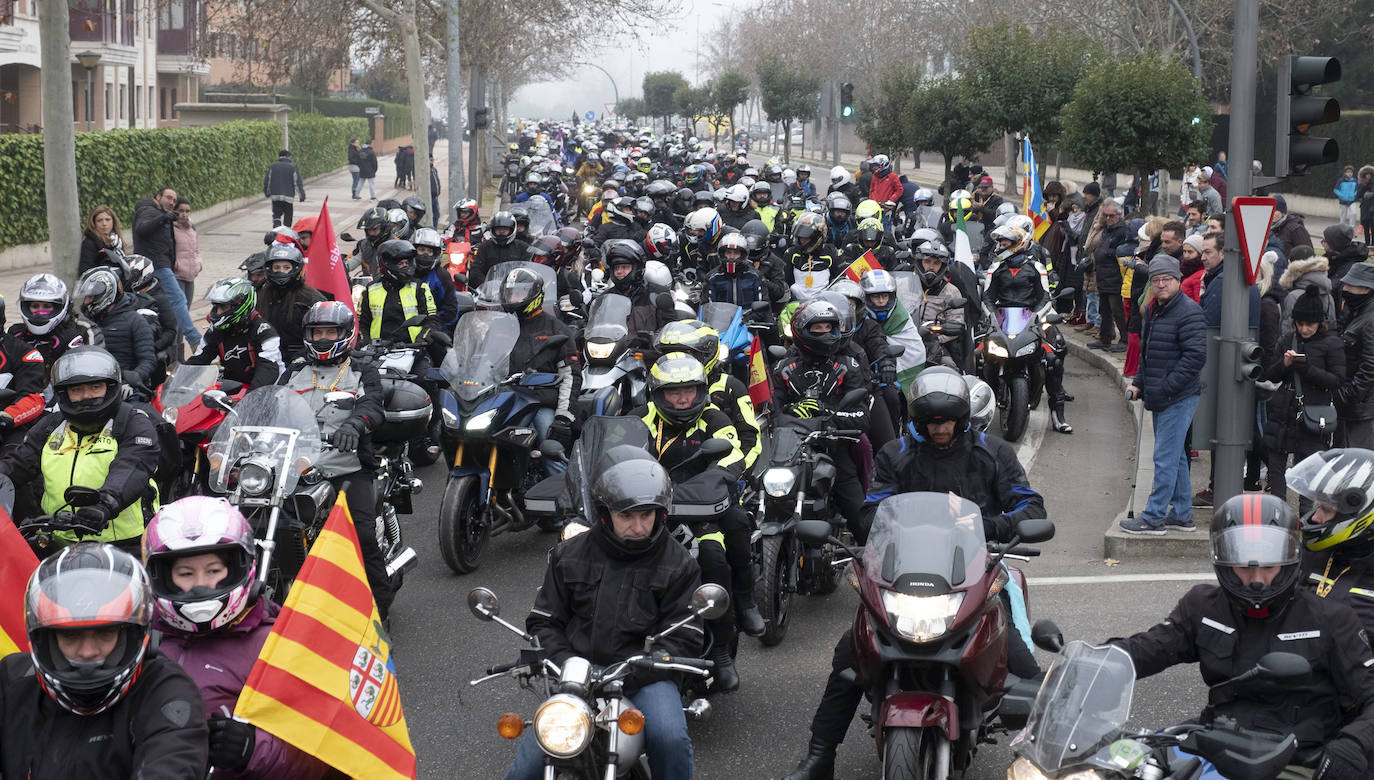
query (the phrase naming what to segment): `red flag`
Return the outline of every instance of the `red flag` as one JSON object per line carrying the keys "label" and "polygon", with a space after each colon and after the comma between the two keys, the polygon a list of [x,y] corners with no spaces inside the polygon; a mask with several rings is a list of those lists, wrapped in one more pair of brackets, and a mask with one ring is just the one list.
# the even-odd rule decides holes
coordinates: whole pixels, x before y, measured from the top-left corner
{"label": "red flag", "polygon": [[305,279],[307,284],[333,296],[334,300],[346,303],[356,315],[349,278],[343,262],[328,210],[327,196],[318,217],[307,256]]}
{"label": "red flag", "polygon": [[29,579],[39,562],[7,513],[0,509],[0,656],[15,652],[28,652],[28,647],[24,609],[25,593]]}
{"label": "red flag", "polygon": [[771,390],[764,351],[759,335],[755,333],[750,347],[749,360],[749,392],[752,403],[757,409],[772,401]]}

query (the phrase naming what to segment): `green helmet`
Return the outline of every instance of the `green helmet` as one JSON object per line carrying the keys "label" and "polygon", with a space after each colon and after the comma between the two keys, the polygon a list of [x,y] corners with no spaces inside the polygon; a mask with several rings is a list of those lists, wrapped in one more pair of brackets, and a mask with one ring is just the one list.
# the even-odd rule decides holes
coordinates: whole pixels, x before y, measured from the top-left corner
{"label": "green helmet", "polygon": [[238,330],[246,326],[256,306],[256,289],[252,283],[243,278],[227,278],[214,283],[203,298],[212,305],[209,321],[212,328],[217,331],[226,332]]}

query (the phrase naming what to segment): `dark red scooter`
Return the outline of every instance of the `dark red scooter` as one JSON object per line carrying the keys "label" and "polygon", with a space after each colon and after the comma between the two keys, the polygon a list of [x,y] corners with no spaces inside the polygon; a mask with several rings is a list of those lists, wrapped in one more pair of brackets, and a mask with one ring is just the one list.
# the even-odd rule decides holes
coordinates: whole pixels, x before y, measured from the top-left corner
{"label": "dark red scooter", "polygon": [[[1040,552],[1018,544],[1052,539],[1055,526],[1048,520],[1022,520],[1017,538],[1007,545],[987,542],[978,505],[953,493],[903,493],[888,498],[879,505],[865,548],[851,551],[861,603],[853,627],[853,671],[871,706],[865,717],[883,761],[883,780],[941,780],[969,768],[977,745],[994,725],[1008,685],[1018,683],[1018,697],[1033,700],[1037,684],[1008,676],[1007,641],[1018,641],[1002,592],[1013,576],[1024,594],[1024,577],[1017,569],[1001,565],[1004,556],[1025,560]],[[825,521],[803,521],[797,525],[797,536],[810,544],[837,543]],[[1004,723],[1007,728],[1024,724]]]}

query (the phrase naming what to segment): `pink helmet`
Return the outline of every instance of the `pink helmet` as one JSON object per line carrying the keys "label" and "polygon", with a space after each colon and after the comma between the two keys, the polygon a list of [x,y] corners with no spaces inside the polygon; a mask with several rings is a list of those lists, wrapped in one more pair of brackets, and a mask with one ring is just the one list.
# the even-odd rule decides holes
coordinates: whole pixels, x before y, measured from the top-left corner
{"label": "pink helmet", "polygon": [[[259,591],[255,583],[256,551],[253,530],[239,510],[221,497],[191,496],[162,507],[147,527],[143,541],[143,556],[150,580],[156,614],[169,628],[186,633],[209,633],[233,624],[256,602]],[[177,559],[208,553],[218,554],[229,572],[215,587],[199,586],[185,592],[173,582],[172,571]]]}

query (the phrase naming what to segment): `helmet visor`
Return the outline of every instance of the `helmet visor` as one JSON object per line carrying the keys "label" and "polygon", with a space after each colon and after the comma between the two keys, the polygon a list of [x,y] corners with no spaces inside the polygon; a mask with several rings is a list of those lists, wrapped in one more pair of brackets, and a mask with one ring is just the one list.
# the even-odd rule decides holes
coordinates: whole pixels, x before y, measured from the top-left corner
{"label": "helmet visor", "polygon": [[1291,489],[1317,504],[1336,509],[1344,513],[1358,512],[1366,504],[1366,491],[1361,487],[1374,481],[1374,460],[1334,457],[1334,451],[1311,455],[1293,466],[1288,473],[1288,483]]}
{"label": "helmet visor", "polygon": [[1246,524],[1227,528],[1212,535],[1212,551],[1213,563],[1218,566],[1251,567],[1282,566],[1297,563],[1300,558],[1300,539],[1295,529],[1288,529],[1273,525]]}
{"label": "helmet visor", "polygon": [[501,298],[503,303],[522,303],[533,297],[536,282],[529,280],[522,280],[512,281],[508,280],[501,285]]}
{"label": "helmet visor", "polygon": [[64,571],[60,576],[34,579],[26,595],[26,613],[29,627],[62,628],[73,629],[123,623],[147,623],[149,606],[147,591],[142,581],[132,573],[115,569],[90,568]]}

